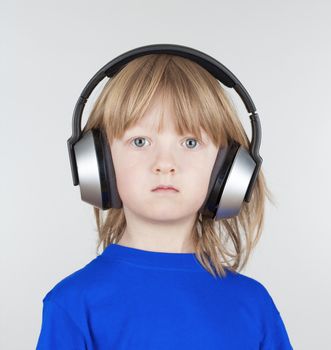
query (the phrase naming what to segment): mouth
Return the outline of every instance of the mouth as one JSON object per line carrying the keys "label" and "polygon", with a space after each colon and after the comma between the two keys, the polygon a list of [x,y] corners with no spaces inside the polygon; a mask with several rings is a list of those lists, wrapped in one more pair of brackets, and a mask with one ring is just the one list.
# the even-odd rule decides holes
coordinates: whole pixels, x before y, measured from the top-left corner
{"label": "mouth", "polygon": [[160,185],[158,186],[151,191],[156,192],[178,192],[180,191],[176,188],[172,186],[164,185]]}

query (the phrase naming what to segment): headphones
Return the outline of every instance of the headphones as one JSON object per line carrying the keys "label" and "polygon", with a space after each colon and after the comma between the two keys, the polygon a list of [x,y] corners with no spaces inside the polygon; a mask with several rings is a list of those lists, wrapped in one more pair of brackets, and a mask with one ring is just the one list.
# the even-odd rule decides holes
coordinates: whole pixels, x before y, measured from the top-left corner
{"label": "headphones", "polygon": [[74,109],[72,123],[72,135],[67,141],[73,182],[74,186],[80,185],[81,199],[86,202],[103,210],[111,208],[122,208],[122,202],[117,189],[115,173],[109,144],[104,130],[99,129],[92,129],[87,132],[81,132],[81,116],[87,100],[91,93],[100,81],[106,76],[110,78],[114,75],[126,64],[137,57],[150,54],[168,54],[177,55],[192,60],[200,65],[227,87],[234,88],[245,105],[250,117],[252,129],[252,139],[248,150],[235,140],[230,139],[227,147],[220,147],[215,162],[210,178],[209,186],[205,200],[199,210],[200,213],[217,221],[221,219],[234,217],[239,214],[243,201],[249,202],[263,160],[259,154],[261,139],[261,128],[258,114],[251,98],[242,84],[225,66],[210,56],[200,51],[185,46],[169,44],[154,44],[136,48],[119,55],[104,66],[91,78],[79,97]]}

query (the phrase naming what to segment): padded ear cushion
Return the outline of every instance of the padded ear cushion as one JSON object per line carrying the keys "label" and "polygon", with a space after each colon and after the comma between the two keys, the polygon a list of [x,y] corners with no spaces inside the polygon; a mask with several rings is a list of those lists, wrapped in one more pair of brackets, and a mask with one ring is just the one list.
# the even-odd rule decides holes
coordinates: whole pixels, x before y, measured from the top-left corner
{"label": "padded ear cushion", "polygon": [[200,208],[198,212],[205,216],[212,218],[214,218],[216,214],[223,190],[235,156],[240,144],[234,140],[230,140],[228,146],[220,147],[211,173],[209,185],[206,196],[205,200]]}
{"label": "padded ear cushion", "polygon": [[103,160],[100,159],[100,163],[104,164],[107,174],[105,181],[106,181],[105,188],[107,188],[107,192],[108,198],[109,203],[105,209],[114,208],[122,208],[123,204],[117,189],[116,175],[113,163],[110,146],[107,138],[106,133],[103,129],[98,129],[100,132],[100,146],[102,150],[101,154],[103,155]]}

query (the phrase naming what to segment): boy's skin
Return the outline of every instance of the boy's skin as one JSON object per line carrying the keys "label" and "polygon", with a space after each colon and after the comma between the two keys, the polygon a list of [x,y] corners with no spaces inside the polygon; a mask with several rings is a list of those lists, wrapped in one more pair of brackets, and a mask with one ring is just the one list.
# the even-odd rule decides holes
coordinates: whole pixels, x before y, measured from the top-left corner
{"label": "boy's skin", "polygon": [[[156,95],[141,121],[137,125],[127,130],[121,139],[115,139],[110,146],[115,170],[118,191],[122,200],[127,226],[118,244],[134,248],[158,252],[181,253],[194,253],[194,248],[191,233],[198,210],[205,199],[212,169],[217,155],[218,149],[211,141],[208,135],[202,130],[202,140],[204,144],[188,139],[194,136],[189,134],[181,136],[176,133],[170,105],[166,100],[163,105],[158,94]],[[172,185],[180,192],[169,191],[152,192],[152,189],[161,184]],[[164,118],[165,124],[161,133],[156,132],[162,108],[164,108]],[[135,143],[133,138],[138,138]]]}

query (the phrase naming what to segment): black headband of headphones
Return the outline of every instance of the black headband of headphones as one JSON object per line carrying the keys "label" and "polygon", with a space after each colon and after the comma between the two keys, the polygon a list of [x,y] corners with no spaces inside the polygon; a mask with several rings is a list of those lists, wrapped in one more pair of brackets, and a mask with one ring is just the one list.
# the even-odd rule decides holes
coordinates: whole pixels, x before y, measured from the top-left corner
{"label": "black headband of headphones", "polygon": [[82,92],[75,106],[72,122],[72,135],[67,141],[74,186],[78,185],[78,174],[74,159],[73,145],[82,137],[81,123],[82,115],[87,100],[91,93],[101,80],[103,80],[106,76],[110,78],[116,74],[123,66],[132,60],[140,56],[151,54],[169,54],[181,56],[197,63],[204,68],[223,84],[230,88],[234,88],[242,100],[248,112],[251,113],[249,116],[251,120],[252,134],[249,151],[252,157],[256,161],[257,167],[255,173],[257,174],[259,168],[262,162],[259,152],[261,140],[261,129],[259,117],[254,104],[250,96],[244,87],[231,71],[219,62],[210,56],[200,51],[185,46],[170,44],[154,44],[136,48],[126,52],[113,59],[101,68],[90,80]]}

